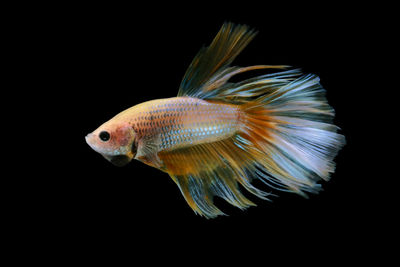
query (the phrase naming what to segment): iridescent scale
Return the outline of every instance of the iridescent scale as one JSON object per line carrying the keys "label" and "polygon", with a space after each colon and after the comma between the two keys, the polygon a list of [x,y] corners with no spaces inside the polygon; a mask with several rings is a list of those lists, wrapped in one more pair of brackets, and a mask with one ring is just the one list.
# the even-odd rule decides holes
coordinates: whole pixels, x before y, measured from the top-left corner
{"label": "iridescent scale", "polygon": [[187,97],[179,97],[177,98],[163,99],[151,101],[143,103],[138,106],[139,111],[133,121],[134,128],[140,136],[159,138],[158,146],[160,151],[167,150],[171,150],[187,146],[212,142],[224,139],[233,135],[238,129],[238,125],[240,110],[236,106],[227,104],[216,104],[193,98]]}

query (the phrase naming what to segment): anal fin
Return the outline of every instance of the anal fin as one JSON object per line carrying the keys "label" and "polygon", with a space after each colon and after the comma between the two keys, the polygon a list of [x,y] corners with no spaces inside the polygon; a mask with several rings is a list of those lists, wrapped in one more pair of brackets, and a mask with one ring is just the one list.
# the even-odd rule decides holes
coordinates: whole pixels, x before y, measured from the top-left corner
{"label": "anal fin", "polygon": [[250,184],[251,177],[246,174],[246,168],[252,165],[251,158],[235,144],[235,136],[221,141],[173,150],[168,152],[160,152],[159,156],[164,165],[166,171],[180,188],[182,194],[189,205],[196,213],[209,218],[225,214],[214,205],[213,198],[216,196],[221,197],[229,203],[241,209],[256,205],[246,198],[240,191],[238,185],[239,183],[247,190],[261,198],[265,198],[269,194],[254,187]]}

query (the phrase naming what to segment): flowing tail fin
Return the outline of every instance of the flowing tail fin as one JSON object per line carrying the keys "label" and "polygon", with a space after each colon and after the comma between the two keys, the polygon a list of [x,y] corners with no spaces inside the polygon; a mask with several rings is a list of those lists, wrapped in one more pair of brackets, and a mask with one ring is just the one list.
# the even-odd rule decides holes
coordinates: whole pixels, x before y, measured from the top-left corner
{"label": "flowing tail fin", "polygon": [[236,25],[232,23],[225,23],[210,45],[201,49],[190,65],[182,81],[178,95],[198,98],[214,102],[226,102],[238,105],[242,108],[241,129],[233,136],[224,140],[183,148],[168,152],[161,152],[157,154],[164,164],[164,171],[168,172],[178,186],[189,205],[195,212],[208,218],[223,214],[213,203],[213,197],[217,196],[242,209],[255,205],[239,191],[238,184],[242,185],[246,190],[265,200],[269,194],[254,187],[250,182],[256,178],[273,188],[296,193],[306,196],[306,192],[317,193],[320,189],[319,180],[328,180],[335,167],[333,159],[345,143],[344,135],[337,134],[338,127],[332,124],[334,112],[327,102],[324,90],[319,83],[319,78],[314,75],[302,76],[300,71],[296,69],[260,76],[237,83],[229,83],[229,79],[236,74],[256,69],[266,69],[271,68],[284,69],[288,66],[275,66],[261,65],[242,68],[230,66],[233,60],[255,36],[256,32],[245,25]]}
{"label": "flowing tail fin", "polygon": [[215,89],[212,101],[223,101],[237,104],[242,108],[241,128],[235,135],[224,140],[184,148],[158,154],[165,165],[165,169],[178,186],[189,205],[195,212],[208,218],[223,214],[213,203],[213,197],[218,196],[240,209],[255,205],[240,192],[238,183],[251,193],[263,199],[268,199],[269,194],[253,186],[250,181],[257,179],[278,190],[293,192],[306,196],[306,192],[317,193],[320,189],[319,180],[328,180],[335,167],[333,159],[345,142],[344,136],[337,133],[338,128],[331,123],[335,112],[327,103],[324,90],[319,83],[319,78],[314,75],[301,76],[299,70],[290,70],[284,72],[269,74]]}
{"label": "flowing tail fin", "polygon": [[[317,75],[306,75],[288,82],[279,77],[289,73],[285,72],[280,74],[274,74],[275,78],[269,79],[259,79],[243,85],[245,87],[251,87],[255,82],[259,92],[263,91],[267,93],[242,105],[245,116],[242,131],[239,135],[251,153],[258,156],[255,164],[257,177],[272,187],[283,190],[295,192],[305,196],[304,192],[317,193],[321,187],[317,182],[322,179],[327,181],[335,168],[334,158],[345,143],[344,135],[337,134],[338,127],[331,123],[335,112],[328,104],[325,97],[325,91],[320,84]],[[246,88],[242,88],[240,91],[247,92]]]}

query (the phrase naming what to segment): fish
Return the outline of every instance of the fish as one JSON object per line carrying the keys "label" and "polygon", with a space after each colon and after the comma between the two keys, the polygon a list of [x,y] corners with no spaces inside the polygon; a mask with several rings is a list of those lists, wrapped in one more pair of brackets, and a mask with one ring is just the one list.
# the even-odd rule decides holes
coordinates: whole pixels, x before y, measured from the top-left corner
{"label": "fish", "polygon": [[[215,196],[242,210],[257,205],[242,193],[243,189],[262,199],[270,200],[275,191],[291,192],[307,197],[309,193],[317,193],[322,190],[320,181],[328,181],[335,170],[334,159],[346,141],[333,121],[335,115],[334,110],[328,103],[325,89],[321,86],[319,76],[312,74],[303,74],[300,69],[284,65],[257,65],[245,67],[232,66],[232,62],[257,34],[255,30],[246,25],[225,22],[209,46],[202,48],[194,58],[183,77],[176,97],[152,100],[138,104],[121,112],[103,124],[84,138],[90,147],[116,166],[123,166],[134,159],[167,173],[176,184],[190,208],[197,214],[209,219],[225,214],[214,203]],[[229,81],[233,76],[253,70],[266,70],[264,74],[237,82]],[[269,192],[253,185],[253,180],[258,180],[267,186]]]}

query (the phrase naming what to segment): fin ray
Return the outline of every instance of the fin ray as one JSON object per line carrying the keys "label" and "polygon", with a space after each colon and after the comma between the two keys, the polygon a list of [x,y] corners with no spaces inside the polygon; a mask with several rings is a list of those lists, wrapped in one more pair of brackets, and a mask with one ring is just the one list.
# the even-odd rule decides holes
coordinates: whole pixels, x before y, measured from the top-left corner
{"label": "fin ray", "polygon": [[[229,89],[218,88],[211,100],[217,103],[220,97],[231,102],[236,101],[244,113],[240,122],[242,126],[235,135],[224,140],[159,153],[160,157],[165,165],[165,169],[178,185],[187,202],[195,212],[208,218],[224,214],[213,203],[213,196],[221,197],[234,206],[244,209],[254,204],[239,192],[238,184],[242,185],[245,189],[258,197],[268,200],[269,194],[251,185],[253,180],[258,179],[271,188],[294,193],[307,197],[306,193],[318,193],[321,189],[320,180],[328,180],[335,167],[333,159],[345,143],[345,137],[337,133],[338,127],[332,124],[334,112],[327,102],[317,76],[313,75],[300,76],[298,69],[280,73],[264,75],[235,84],[229,85]],[[230,100],[229,95],[234,96]]]}
{"label": "fin ray", "polygon": [[240,73],[252,70],[259,69],[284,68],[289,67],[282,65],[277,66],[265,65],[260,65],[245,67],[231,67],[229,66],[237,56],[248,44],[255,36],[257,32],[245,25],[236,25],[232,23],[225,23],[221,28],[211,44],[207,47],[203,47],[195,57],[189,66],[183,78],[179,89],[178,96],[188,96],[200,98],[205,98],[208,93],[222,86],[233,76]]}
{"label": "fin ray", "polygon": [[245,25],[235,25],[231,23],[224,23],[223,25],[209,47],[203,48],[200,51],[193,60],[184,76],[179,91],[178,96],[189,95],[196,90],[211,78],[214,74],[222,69],[226,68],[245,47],[254,37],[256,33]]}
{"label": "fin ray", "polygon": [[328,181],[335,168],[334,158],[345,143],[344,136],[336,132],[340,129],[333,124],[334,111],[328,104],[325,95],[325,91],[320,84],[317,75],[303,75],[300,69],[293,69],[259,76],[236,83],[230,83],[229,79],[236,74],[257,69],[286,69],[284,65],[277,66],[261,65],[246,67],[229,66],[234,59],[254,37],[256,33],[244,25],[236,25],[227,22],[222,27],[210,46],[202,49],[191,63],[181,83],[178,96],[187,96],[199,98],[214,103],[227,103],[239,105],[243,113],[240,117],[241,128],[232,136],[224,140],[158,153],[165,167],[165,170],[177,184],[189,205],[195,212],[208,218],[224,214],[213,203],[213,196],[221,197],[233,205],[242,209],[255,205],[239,191],[238,184],[242,185],[246,190],[259,197],[265,199],[271,194],[254,187],[251,182],[257,178],[270,187],[278,190],[297,193],[307,198],[306,193],[317,193],[321,189],[320,180]]}
{"label": "fin ray", "polygon": [[[165,165],[165,169],[181,190],[182,194],[189,205],[196,213],[208,218],[212,218],[224,214],[213,204],[213,196],[221,197],[229,203],[241,209],[245,209],[250,206],[256,205],[246,198],[239,190],[238,184],[240,184],[248,191],[261,198],[266,199],[269,194],[256,188],[250,183],[252,179],[251,175],[252,157],[235,144],[236,135],[225,140],[183,148],[168,152],[160,152],[159,155]],[[186,162],[182,165],[182,157]]]}

